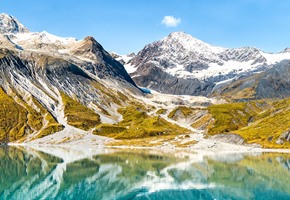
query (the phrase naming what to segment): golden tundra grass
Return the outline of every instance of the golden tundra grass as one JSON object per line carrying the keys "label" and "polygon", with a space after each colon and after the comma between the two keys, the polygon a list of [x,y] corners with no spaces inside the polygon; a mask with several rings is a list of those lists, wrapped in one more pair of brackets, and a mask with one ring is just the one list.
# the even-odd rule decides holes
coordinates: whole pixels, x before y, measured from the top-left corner
{"label": "golden tundra grass", "polygon": [[240,135],[244,138],[247,143],[256,143],[260,145],[265,148],[290,148],[290,142],[285,140],[283,144],[277,144],[276,142],[283,132],[289,131],[290,127],[290,111],[289,107],[290,103],[290,99],[285,100],[280,100],[275,102],[267,101],[253,101],[246,103],[232,103],[217,105],[210,106],[208,109],[214,120],[213,126],[209,128],[208,133],[210,135],[222,133],[235,133]]}
{"label": "golden tundra grass", "polygon": [[179,106],[177,107],[172,111],[168,114],[168,117],[172,119],[175,119],[176,117],[177,112],[179,112],[185,117],[187,117],[193,114],[194,112],[194,110],[188,107],[184,106]]}
{"label": "golden tundra grass", "polygon": [[61,92],[61,96],[65,107],[64,110],[65,115],[67,119],[68,124],[73,126],[84,130],[88,130],[95,127],[97,125],[101,123],[100,118],[100,116],[92,110],[88,108],[79,102],[69,97],[65,94]]}
{"label": "golden tundra grass", "polygon": [[124,140],[129,139],[143,139],[153,137],[166,136],[183,134],[188,133],[188,130],[168,122],[164,119],[158,116],[149,116],[145,107],[135,102],[135,105],[131,105],[126,107],[121,108],[117,111],[123,116],[123,120],[117,124],[113,125],[107,124],[102,124],[98,126],[94,132],[96,134]]}
{"label": "golden tundra grass", "polygon": [[24,136],[26,127],[27,126],[26,121],[27,123],[27,112],[23,107],[18,104],[10,97],[0,88],[0,103],[1,101],[0,108],[0,140],[3,141],[11,141],[19,139]]}
{"label": "golden tundra grass", "polygon": [[[52,116],[47,110],[43,108],[41,104],[33,98],[31,97],[34,104],[39,108],[39,112],[34,109],[27,104],[19,97],[14,94],[16,99],[19,103],[16,102],[13,98],[9,96],[0,88],[0,103],[1,101],[0,108],[0,141],[6,140],[6,142],[10,141],[21,140],[30,134],[34,132],[41,131],[34,138],[40,138],[55,132],[62,130],[62,125],[58,124]],[[47,121],[47,127],[42,129],[44,125],[43,121]]]}

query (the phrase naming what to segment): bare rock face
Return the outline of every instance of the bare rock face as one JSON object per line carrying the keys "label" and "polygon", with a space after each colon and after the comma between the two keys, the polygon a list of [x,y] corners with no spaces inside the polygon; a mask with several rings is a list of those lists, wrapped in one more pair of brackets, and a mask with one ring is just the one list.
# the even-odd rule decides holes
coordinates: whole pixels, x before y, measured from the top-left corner
{"label": "bare rock face", "polygon": [[279,138],[276,142],[278,144],[282,144],[287,141],[289,142],[290,140],[290,130],[283,132]]}
{"label": "bare rock face", "polygon": [[290,48],[286,48],[280,53],[289,53],[290,52]]}
{"label": "bare rock face", "polygon": [[[98,84],[100,81],[98,77],[102,77],[102,80],[112,82],[112,84],[116,84],[125,90],[128,89],[137,93],[141,91],[136,87],[134,82],[130,79],[129,75],[127,75],[129,82],[124,78],[126,71],[122,68],[119,74],[117,69],[108,64],[100,68],[95,64],[79,61],[79,63],[75,63],[65,59],[44,54],[35,53],[17,52],[5,49],[0,49],[0,71],[1,69],[0,78],[0,87],[5,88],[11,88],[16,91],[20,90],[32,94],[32,96],[46,106],[50,106],[50,103],[47,102],[43,95],[51,93],[56,96],[58,95],[56,91],[61,91],[72,97],[77,99],[87,105],[92,102],[97,104],[102,101],[102,95],[98,89],[94,84]],[[88,72],[85,68],[90,67],[94,69],[93,73]],[[113,72],[110,72],[111,68],[115,68]],[[49,109],[53,110],[53,106]]]}
{"label": "bare rock face", "polygon": [[235,99],[245,101],[249,100],[270,98],[281,99],[290,97],[290,60],[284,60],[274,65],[270,68],[265,68],[263,72],[251,75],[246,76],[242,76],[232,81],[226,85],[222,85],[214,88],[214,96],[226,96]]}
{"label": "bare rock face", "polygon": [[263,76],[260,79],[257,88],[257,95],[255,95],[259,98],[282,98],[289,97],[290,95],[290,60],[286,60],[279,63],[272,68],[264,72]]}
{"label": "bare rock face", "polygon": [[[162,92],[166,91],[166,93],[181,95],[206,95],[208,91],[212,90],[213,84],[209,84],[204,82],[202,82],[197,79],[188,79],[178,78],[166,72],[165,72],[151,63],[149,63],[140,68],[139,67],[133,75],[134,78],[133,78],[137,85],[145,86],[152,89],[156,91]],[[142,74],[142,76],[137,75],[137,74]],[[135,77],[134,74],[136,74],[136,75]]]}
{"label": "bare rock face", "polygon": [[244,144],[244,139],[240,136],[236,134],[218,134],[216,135],[210,137],[210,138],[218,141],[223,142],[235,144],[240,145]]}
{"label": "bare rock face", "polygon": [[104,49],[93,37],[89,36],[84,39],[78,42],[71,47],[70,52],[71,54],[81,58],[86,58],[93,61],[92,65],[88,63],[84,68],[91,73],[96,75],[100,78],[102,78],[106,76],[110,76],[114,78],[121,79],[123,79],[135,86],[135,82],[134,82],[126,71],[124,67],[121,63],[117,61],[106,51]]}
{"label": "bare rock face", "polygon": [[93,37],[89,36],[88,36],[79,42],[72,48],[71,53],[86,58],[97,61],[99,56],[102,56],[102,52],[103,48]]}

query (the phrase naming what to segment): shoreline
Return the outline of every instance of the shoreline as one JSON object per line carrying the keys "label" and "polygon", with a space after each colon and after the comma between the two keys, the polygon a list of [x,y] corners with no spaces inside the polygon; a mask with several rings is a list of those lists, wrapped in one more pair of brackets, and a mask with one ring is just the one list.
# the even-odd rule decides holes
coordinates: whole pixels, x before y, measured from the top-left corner
{"label": "shoreline", "polygon": [[[19,146],[29,148],[37,147],[46,148],[61,148],[74,150],[93,150],[91,149],[100,150],[112,149],[121,150],[127,149],[142,150],[148,150],[171,151],[183,151],[195,153],[216,153],[214,154],[223,153],[285,153],[290,154],[290,149],[270,149],[254,147],[242,145],[238,145],[227,143],[225,144],[230,146],[225,148],[224,144],[223,144],[217,148],[196,148],[194,144],[192,147],[178,147],[168,146],[170,147],[162,146],[127,146],[93,145],[89,145],[89,146],[85,144],[84,145],[78,144],[79,145],[71,144],[43,144],[21,143],[8,143],[7,146],[15,146],[15,147]],[[231,145],[233,145],[236,147],[234,149],[230,149]]]}

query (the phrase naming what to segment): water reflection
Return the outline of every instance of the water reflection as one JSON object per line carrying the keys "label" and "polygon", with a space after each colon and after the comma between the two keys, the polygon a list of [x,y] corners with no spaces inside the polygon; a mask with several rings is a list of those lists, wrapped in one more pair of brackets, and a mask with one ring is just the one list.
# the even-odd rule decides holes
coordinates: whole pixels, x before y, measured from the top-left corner
{"label": "water reflection", "polygon": [[38,150],[15,147],[0,148],[0,164],[1,168],[0,193],[0,199],[125,199],[254,199],[290,199],[290,154],[261,153],[257,154],[210,154],[186,152],[170,152],[100,149],[76,149],[54,148],[37,148]]}

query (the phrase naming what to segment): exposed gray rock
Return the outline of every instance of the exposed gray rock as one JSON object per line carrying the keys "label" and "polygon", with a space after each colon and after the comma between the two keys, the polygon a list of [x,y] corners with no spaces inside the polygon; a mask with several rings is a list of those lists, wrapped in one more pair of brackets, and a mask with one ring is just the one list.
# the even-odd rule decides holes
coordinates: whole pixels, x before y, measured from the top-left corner
{"label": "exposed gray rock", "polygon": [[266,61],[266,59],[261,55],[260,51],[256,48],[248,47],[243,47],[245,48],[240,48],[228,49],[223,52],[220,55],[219,53],[220,58],[224,61],[233,61],[246,62],[251,61],[254,63],[252,64],[259,63],[265,63]]}
{"label": "exposed gray rock", "polygon": [[88,36],[77,45],[75,45],[71,52],[74,55],[84,57],[94,61],[94,63],[90,64],[89,62],[83,63],[83,68],[90,72],[91,73],[98,76],[100,78],[108,77],[109,76],[116,79],[123,80],[124,80],[132,84],[132,85],[136,86],[134,82],[126,71],[124,67],[121,63],[117,61],[106,51],[104,49],[93,37]]}
{"label": "exposed gray rock", "polygon": [[290,95],[290,60],[285,60],[276,65],[273,68],[266,71],[264,73],[261,77],[258,84],[256,91],[257,91],[257,95],[256,93],[257,98],[282,98],[289,97]]}
{"label": "exposed gray rock", "polygon": [[214,135],[209,138],[222,142],[231,143],[235,144],[240,145],[244,144],[244,139],[240,136],[236,134],[216,134],[218,135]]}
{"label": "exposed gray rock", "polygon": [[[186,79],[178,78],[167,73],[162,70],[158,67],[151,63],[149,63],[144,65],[144,67],[138,69],[133,75],[133,78],[137,85],[139,85],[147,87],[160,92],[164,92],[173,94],[182,95],[207,95],[208,92],[211,91],[214,85],[209,83],[202,82],[197,79]],[[142,74],[142,76],[139,75]]]}
{"label": "exposed gray rock", "polygon": [[[18,52],[0,48],[0,86],[6,90],[9,88],[20,94],[26,93],[31,95],[36,99],[49,111],[55,116],[55,108],[58,102],[58,91],[66,94],[72,98],[76,99],[86,105],[93,103],[97,105],[106,106],[101,103],[105,101],[109,106],[111,102],[106,102],[106,99],[108,94],[102,92],[96,85],[101,84],[105,87],[108,87],[104,83],[100,82],[98,76],[103,78],[100,80],[105,80],[116,86],[119,90],[128,91],[138,94],[143,94],[135,85],[135,84],[123,68],[119,66],[121,64],[114,65],[114,61],[110,62],[110,58],[103,57],[102,59],[108,59],[109,61],[100,67],[98,64],[94,64],[81,61],[77,62],[73,62],[57,57],[53,57],[45,54],[37,53]],[[91,73],[87,68],[91,67]]]}
{"label": "exposed gray rock", "polygon": [[282,144],[287,141],[290,142],[290,130],[283,132],[276,142],[278,144]]}

